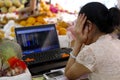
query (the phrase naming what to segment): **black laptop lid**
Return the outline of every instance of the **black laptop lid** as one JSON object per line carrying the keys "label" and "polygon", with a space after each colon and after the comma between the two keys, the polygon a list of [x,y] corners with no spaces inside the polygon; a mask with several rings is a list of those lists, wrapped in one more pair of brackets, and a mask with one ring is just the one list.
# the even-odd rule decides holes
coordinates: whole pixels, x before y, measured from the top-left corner
{"label": "black laptop lid", "polygon": [[35,26],[27,27],[15,28],[16,37],[17,41],[20,45],[22,49],[23,53],[23,55],[34,53],[39,53],[41,52],[50,50],[60,48],[59,42],[58,40],[58,36],[56,31],[55,24],[46,24],[48,25],[43,25]]}

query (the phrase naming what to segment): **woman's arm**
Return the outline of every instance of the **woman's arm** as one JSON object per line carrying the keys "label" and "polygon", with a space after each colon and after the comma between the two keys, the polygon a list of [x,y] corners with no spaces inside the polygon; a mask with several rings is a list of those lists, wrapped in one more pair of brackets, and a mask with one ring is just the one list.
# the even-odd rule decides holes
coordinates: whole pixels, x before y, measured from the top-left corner
{"label": "woman's arm", "polygon": [[[75,40],[73,51],[73,55],[76,56],[77,56],[77,55],[79,52],[82,46],[82,42],[81,44],[78,44]],[[69,58],[68,62],[65,69],[65,72],[67,72],[70,67],[75,63],[75,59],[71,58]]]}
{"label": "woman's arm", "polygon": [[[68,79],[73,80],[74,80],[85,74],[92,72],[91,71],[83,65],[81,64],[76,62],[76,60],[70,57],[68,61],[67,65],[65,69],[65,74]],[[79,46],[77,42],[75,42],[75,45],[73,51],[73,55],[76,56],[78,55],[76,54],[78,54],[80,49],[81,49],[82,44],[80,45]]]}
{"label": "woman's arm", "polygon": [[[88,27],[84,27],[86,28],[83,30],[85,22],[86,22],[87,17],[83,14],[82,14],[78,17],[77,22],[75,27],[75,31],[73,32],[73,36],[74,35],[76,39],[75,40],[74,48],[73,49],[73,53],[71,53],[75,56],[77,56],[80,51],[82,46],[85,42],[87,39],[88,31]],[[74,80],[87,73],[90,73],[90,70],[81,64],[77,63],[75,59],[71,57],[70,57],[66,66],[65,71],[65,75],[69,78],[67,79],[71,79]]]}

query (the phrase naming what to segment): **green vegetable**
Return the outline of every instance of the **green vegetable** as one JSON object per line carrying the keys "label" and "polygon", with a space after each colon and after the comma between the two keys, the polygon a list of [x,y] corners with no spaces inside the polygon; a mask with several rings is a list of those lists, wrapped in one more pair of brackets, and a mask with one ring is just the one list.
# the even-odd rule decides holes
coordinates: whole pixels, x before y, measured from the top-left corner
{"label": "green vegetable", "polygon": [[9,40],[5,39],[4,39],[0,41],[0,52],[1,56],[3,56],[6,60],[14,56],[16,56],[21,59],[22,55],[22,52],[20,46],[14,41]]}

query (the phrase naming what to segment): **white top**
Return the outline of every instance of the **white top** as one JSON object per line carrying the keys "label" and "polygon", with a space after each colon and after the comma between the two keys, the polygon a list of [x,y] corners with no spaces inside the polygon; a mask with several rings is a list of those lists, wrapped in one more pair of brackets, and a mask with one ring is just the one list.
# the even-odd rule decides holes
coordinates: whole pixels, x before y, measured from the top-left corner
{"label": "white top", "polygon": [[84,65],[85,66],[90,70],[91,70],[92,73],[89,74],[89,80],[120,80],[120,40],[116,39],[118,38],[113,38],[113,37],[109,35],[104,35],[106,36],[101,36],[96,42],[90,45],[86,46],[81,50],[76,59],[77,62]]}

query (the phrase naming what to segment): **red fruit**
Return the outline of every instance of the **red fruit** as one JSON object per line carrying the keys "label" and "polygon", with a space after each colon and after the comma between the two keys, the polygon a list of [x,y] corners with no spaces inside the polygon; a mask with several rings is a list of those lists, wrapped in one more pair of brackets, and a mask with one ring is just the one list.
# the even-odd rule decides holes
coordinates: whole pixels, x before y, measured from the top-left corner
{"label": "red fruit", "polygon": [[16,63],[20,60],[19,59],[15,57],[12,57],[8,59],[8,62],[11,68],[14,68]]}
{"label": "red fruit", "polygon": [[22,61],[16,57],[10,57],[12,58],[8,59],[8,62],[11,68],[19,67],[23,69],[24,71],[26,68],[26,64]]}
{"label": "red fruit", "polygon": [[17,66],[21,67],[24,71],[26,68],[26,64],[22,61],[18,61],[17,64]]}

